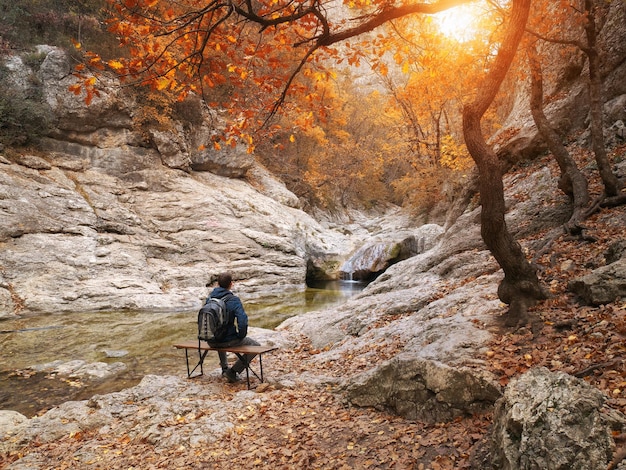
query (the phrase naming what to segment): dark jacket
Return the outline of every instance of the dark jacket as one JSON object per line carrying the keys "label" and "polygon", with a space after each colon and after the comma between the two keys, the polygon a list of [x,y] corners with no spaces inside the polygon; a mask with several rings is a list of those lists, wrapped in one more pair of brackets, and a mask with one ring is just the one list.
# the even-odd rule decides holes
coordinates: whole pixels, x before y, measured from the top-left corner
{"label": "dark jacket", "polygon": [[[248,328],[248,317],[244,310],[241,300],[236,296],[232,295],[225,300],[226,308],[229,314],[229,323],[225,337],[220,342],[224,343],[239,339],[242,339],[246,337]],[[222,298],[229,294],[233,293],[229,290],[221,287],[217,287],[210,293],[209,297]]]}

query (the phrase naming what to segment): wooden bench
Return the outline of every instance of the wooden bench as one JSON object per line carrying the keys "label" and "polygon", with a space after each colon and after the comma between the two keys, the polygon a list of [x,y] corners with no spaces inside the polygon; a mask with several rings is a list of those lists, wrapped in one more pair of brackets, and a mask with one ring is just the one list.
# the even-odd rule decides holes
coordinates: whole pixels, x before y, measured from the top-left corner
{"label": "wooden bench", "polygon": [[[263,346],[247,345],[224,347],[210,347],[207,342],[197,340],[174,344],[174,348],[179,349],[184,349],[185,351],[188,378],[195,378],[203,375],[203,363],[205,358],[209,351],[234,353],[243,364],[246,371],[246,378],[248,389],[250,389],[250,373],[257,377],[262,384],[264,382],[262,358],[263,354],[279,349],[273,346]],[[247,359],[246,354],[255,354],[259,359],[259,375],[254,371]],[[189,360],[189,350],[197,350],[199,359],[197,363],[191,370]],[[193,373],[200,367],[200,372],[194,376]]]}

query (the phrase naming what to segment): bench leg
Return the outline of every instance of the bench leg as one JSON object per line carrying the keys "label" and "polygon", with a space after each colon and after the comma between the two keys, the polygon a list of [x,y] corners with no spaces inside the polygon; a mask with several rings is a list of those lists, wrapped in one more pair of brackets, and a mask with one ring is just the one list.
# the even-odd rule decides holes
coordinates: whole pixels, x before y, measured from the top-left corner
{"label": "bench leg", "polygon": [[[203,375],[203,363],[206,356],[208,352],[208,350],[203,351],[197,348],[199,358],[198,362],[192,370],[190,370],[188,350],[189,349],[185,348],[186,364],[187,366],[188,378],[195,378]],[[200,374],[192,375],[199,366],[200,368]]]}
{"label": "bench leg", "polygon": [[264,382],[263,375],[262,357],[262,353],[255,356],[256,358],[258,355],[260,366],[260,370],[259,368],[260,375],[255,372],[247,358],[246,354],[240,353],[235,353],[238,358],[244,366],[246,371],[246,376],[247,386],[250,390],[250,372],[259,379],[262,384]]}
{"label": "bench leg", "polygon": [[[205,349],[200,346],[196,347],[189,347],[179,346],[179,349],[185,349],[185,353],[187,372],[188,378],[195,378],[203,375],[203,363],[209,351],[214,350],[221,351],[225,349]],[[251,377],[251,373],[255,377],[262,383],[264,382],[264,375],[262,359],[263,353],[240,353],[226,350],[224,351],[234,353],[245,369],[246,371],[246,380],[248,389],[252,388],[251,387],[250,381]],[[195,366],[191,370],[189,349],[198,350],[198,361]],[[259,356],[259,374],[252,368],[251,363],[255,357]],[[194,374],[198,368],[200,369],[199,373]],[[249,361],[248,356],[253,356]]]}

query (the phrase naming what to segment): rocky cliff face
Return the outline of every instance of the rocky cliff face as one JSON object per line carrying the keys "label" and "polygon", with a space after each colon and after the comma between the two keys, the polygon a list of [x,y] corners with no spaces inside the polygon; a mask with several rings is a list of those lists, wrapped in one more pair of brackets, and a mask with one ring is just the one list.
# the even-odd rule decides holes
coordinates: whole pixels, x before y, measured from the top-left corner
{"label": "rocky cliff face", "polygon": [[[220,271],[231,270],[238,281],[238,289],[252,296],[269,291],[303,288],[309,265],[331,273],[352,249],[348,236],[326,229],[298,208],[298,199],[240,148],[219,153],[197,150],[199,141],[212,131],[204,125],[177,132],[154,131],[148,141],[133,130],[134,101],[114,86],[104,88],[91,106],[86,107],[82,98],[67,91],[72,81],[68,59],[61,50],[45,47],[40,50],[47,55],[36,75],[56,116],[55,130],[44,142],[45,153],[0,158],[0,318],[19,313],[39,313],[120,309],[194,309],[207,291],[205,284]],[[22,63],[12,61],[15,77],[28,73]]]}
{"label": "rocky cliff face", "polygon": [[[589,121],[588,68],[586,56],[578,49],[570,48],[565,57],[563,47],[542,43],[542,53],[546,56],[543,62],[546,102],[545,111],[553,127],[563,136],[573,133],[585,144],[590,140],[589,132],[575,132],[587,128]],[[626,119],[626,30],[626,4],[621,0],[613,0],[611,4],[604,24],[599,33],[598,42],[601,59],[601,73],[603,78],[605,138],[610,145],[624,143],[624,123]],[[513,101],[512,109],[501,131],[501,135],[509,135],[498,148],[499,155],[512,161],[528,158],[534,158],[547,149],[539,136],[530,112],[529,99],[529,82],[527,80],[508,86],[515,91],[511,95]],[[572,31],[579,30],[578,26],[572,24]],[[581,35],[580,40],[585,41],[580,30]]]}
{"label": "rocky cliff face", "polygon": [[[183,309],[197,306],[212,276],[225,269],[233,271],[240,288],[252,293],[275,289],[302,288],[311,251],[339,255],[348,248],[342,238],[324,229],[304,213],[261,194],[244,181],[228,179],[209,173],[187,173],[163,167],[154,154],[137,160],[134,151],[121,151],[116,162],[134,167],[130,172],[88,167],[89,158],[55,154],[24,159],[21,164],[4,162],[0,174],[0,186],[2,210],[0,234],[1,254],[0,310],[4,316],[17,312],[53,312],[135,308]],[[105,149],[99,152],[103,158],[111,158]]]}

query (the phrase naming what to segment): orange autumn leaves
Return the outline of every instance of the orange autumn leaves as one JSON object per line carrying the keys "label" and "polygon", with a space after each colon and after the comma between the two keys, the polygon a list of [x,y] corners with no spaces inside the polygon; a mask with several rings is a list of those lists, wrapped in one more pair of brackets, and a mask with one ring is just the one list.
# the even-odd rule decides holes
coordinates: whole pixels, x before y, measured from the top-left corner
{"label": "orange autumn leaves", "polygon": [[[346,57],[349,63],[359,65],[362,58],[367,56],[377,72],[386,75],[390,66],[383,58],[398,45],[389,39],[377,40],[366,37],[347,44],[345,50],[322,48],[309,56],[310,46],[320,37],[323,25],[336,26],[344,20],[333,22],[316,14],[308,2],[292,2],[269,0],[254,5],[256,12],[250,5],[191,0],[174,2],[147,0],[110,0],[108,27],[119,39],[124,49],[120,51],[120,57],[106,61],[91,53],[85,53],[85,65],[98,72],[109,71],[126,80],[149,86],[156,90],[168,90],[182,100],[191,92],[202,95],[209,103],[228,110],[231,117],[231,131],[236,134],[249,132],[263,123],[265,114],[271,113],[277,100],[292,97],[291,106],[297,107],[302,99],[316,97],[315,80],[307,80],[307,75],[332,79],[328,58],[341,64]],[[97,83],[79,67],[76,72],[80,82],[71,88],[74,93],[85,90],[87,102],[97,95]],[[410,61],[403,52],[394,59],[405,73],[409,71]],[[224,88],[227,99],[211,103],[216,94],[210,91],[216,88]],[[357,2],[348,8],[372,8],[382,1]],[[347,9],[346,15],[357,14]],[[425,66],[426,55],[421,55]]]}
{"label": "orange autumn leaves", "polygon": [[[396,107],[396,120],[386,142],[379,139],[373,148],[350,144],[350,135],[339,136],[326,151],[314,153],[319,162],[307,168],[310,183],[324,192],[328,186],[320,179],[331,166],[322,160],[327,156],[330,163],[343,162],[329,178],[333,180],[359,175],[363,181],[380,183],[401,193],[406,192],[383,175],[390,164],[385,155],[393,155],[400,163],[392,162],[391,168],[403,167],[393,178],[412,177],[425,172],[428,182],[434,169],[446,168],[465,173],[473,164],[462,144],[459,113],[464,100],[485,63],[489,44],[483,36],[462,45],[442,36],[429,17],[411,16],[378,29],[375,34],[355,37],[337,47],[322,47],[310,54],[312,45],[325,25],[336,27],[344,22],[303,13],[312,3],[271,0],[250,5],[191,0],[177,2],[140,0],[110,0],[109,30],[121,40],[120,56],[106,61],[91,52],[84,52],[84,63],[74,72],[80,81],[70,88],[74,94],[84,93],[88,103],[98,96],[98,81],[93,74],[110,73],[126,82],[149,86],[154,92],[165,92],[175,100],[183,100],[191,93],[202,97],[209,107],[222,110],[225,125],[212,141],[201,144],[200,149],[243,143],[251,153],[261,140],[267,140],[280,133],[284,144],[291,144],[314,127],[330,123],[323,133],[339,135],[334,129],[341,126],[341,112],[328,106],[329,89],[338,87],[338,76],[349,66],[369,67],[380,77],[399,77],[385,107]],[[358,16],[357,8],[376,8],[378,0],[351,5],[346,16]],[[361,100],[364,92],[357,87],[344,100]],[[273,118],[280,101],[282,120]],[[356,151],[364,158],[350,163]],[[376,190],[373,199],[388,197]],[[354,187],[354,192],[364,194],[368,191]],[[345,198],[333,191],[332,198]],[[495,24],[497,12],[490,17]],[[424,185],[408,185],[418,189]]]}

